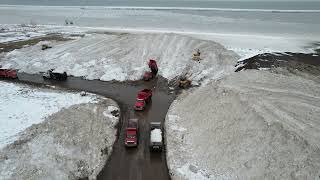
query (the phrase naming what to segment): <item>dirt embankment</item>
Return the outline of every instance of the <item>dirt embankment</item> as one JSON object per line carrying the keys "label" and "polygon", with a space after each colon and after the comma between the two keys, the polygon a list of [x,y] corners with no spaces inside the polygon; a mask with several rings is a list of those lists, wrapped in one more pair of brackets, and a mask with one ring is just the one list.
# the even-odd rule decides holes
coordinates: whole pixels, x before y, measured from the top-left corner
{"label": "dirt embankment", "polygon": [[0,53],[4,52],[8,52],[12,51],[16,49],[20,49],[24,47],[36,45],[38,43],[42,41],[68,41],[73,39],[62,36],[64,35],[58,34],[48,34],[48,35],[40,37],[37,37],[26,40],[17,41],[6,43],[0,43]]}
{"label": "dirt embankment", "polygon": [[112,150],[112,146],[116,138],[116,126],[119,116],[113,113],[114,109],[118,109],[118,105],[113,100],[107,99],[101,99],[98,103],[92,104],[84,104],[71,106],[70,108],[64,109],[48,117],[44,122],[32,126],[23,132],[20,138],[12,144],[6,147],[0,151],[0,176],[5,179],[70,179],[91,178],[96,176],[103,167]]}
{"label": "dirt embankment", "polygon": [[298,53],[293,53],[287,52],[285,53],[269,53],[261,54],[245,60],[238,62],[236,66],[237,66],[236,72],[243,70],[249,69],[278,68],[284,68],[293,73],[298,72],[307,73],[312,75],[319,76],[320,74],[320,55],[317,53],[310,54]]}

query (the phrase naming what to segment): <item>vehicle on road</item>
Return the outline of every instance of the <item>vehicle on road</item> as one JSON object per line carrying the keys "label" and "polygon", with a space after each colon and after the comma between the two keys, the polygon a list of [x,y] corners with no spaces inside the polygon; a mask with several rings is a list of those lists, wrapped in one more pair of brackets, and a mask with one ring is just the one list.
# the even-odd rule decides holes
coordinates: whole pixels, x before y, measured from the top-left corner
{"label": "vehicle on road", "polygon": [[138,146],[139,136],[138,119],[129,119],[128,122],[127,128],[126,128],[125,145],[127,147],[136,147]]}
{"label": "vehicle on road", "polygon": [[7,78],[16,79],[17,77],[17,72],[16,70],[8,69],[0,69],[0,78]]}
{"label": "vehicle on road", "polygon": [[162,126],[160,122],[151,122],[150,125],[150,143],[149,145],[150,151],[159,151],[161,152],[164,148],[163,137],[163,133]]}
{"label": "vehicle on road", "polygon": [[136,102],[134,106],[134,109],[139,111],[144,110],[146,106],[151,100],[152,94],[152,90],[150,89],[144,89],[139,92],[138,93],[136,100]]}
{"label": "vehicle on road", "polygon": [[42,74],[43,78],[45,79],[49,79],[63,81],[67,79],[67,74],[66,72],[62,73],[55,72],[53,71],[55,70],[51,69],[46,72]]}

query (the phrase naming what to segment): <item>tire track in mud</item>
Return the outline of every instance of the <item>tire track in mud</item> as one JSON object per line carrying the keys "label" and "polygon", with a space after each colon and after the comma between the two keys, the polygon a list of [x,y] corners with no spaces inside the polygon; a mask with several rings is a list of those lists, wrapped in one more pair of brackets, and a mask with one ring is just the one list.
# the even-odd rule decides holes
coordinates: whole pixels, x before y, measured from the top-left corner
{"label": "tire track in mud", "polygon": [[[105,166],[100,173],[97,178],[102,180],[106,179],[111,180],[142,180],[147,179],[160,180],[171,179],[167,168],[165,152],[159,153],[149,153],[149,123],[153,121],[163,123],[169,107],[175,98],[175,93],[169,91],[168,84],[164,78],[160,77],[148,82],[139,81],[133,82],[105,82],[97,80],[84,80],[80,78],[69,77],[67,81],[61,82],[57,81],[43,80],[42,75],[33,75],[22,73],[18,74],[19,80],[14,81],[16,82],[40,86],[45,85],[54,86],[71,90],[85,91],[98,94],[117,101],[121,110],[121,115],[118,126],[117,140],[115,142],[113,146],[113,150]],[[138,148],[125,149],[124,143],[125,129],[128,118],[138,118],[139,120],[140,135]],[[133,110],[133,106],[137,92],[145,88],[153,88],[153,95],[152,100],[147,109],[141,112],[136,112]]]}

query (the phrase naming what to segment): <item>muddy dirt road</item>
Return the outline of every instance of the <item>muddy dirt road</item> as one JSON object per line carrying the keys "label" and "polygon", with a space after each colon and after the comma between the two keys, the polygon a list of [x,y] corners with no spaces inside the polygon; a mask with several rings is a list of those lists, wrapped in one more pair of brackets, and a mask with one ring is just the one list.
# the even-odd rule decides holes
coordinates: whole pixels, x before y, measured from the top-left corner
{"label": "muddy dirt road", "polygon": [[[119,125],[118,138],[113,147],[113,151],[106,165],[98,176],[98,179],[119,180],[147,180],[151,179],[155,180],[159,179],[160,180],[170,179],[166,163],[165,153],[150,153],[148,148],[149,136],[149,124],[151,121],[160,122],[164,122],[165,117],[168,109],[175,97],[174,93],[170,93],[165,80],[161,78],[159,78],[149,82],[141,82],[143,81],[125,83],[111,82],[104,82],[96,80],[89,81],[78,78],[69,77],[67,81],[63,82],[45,80],[39,75],[33,75],[20,73],[18,82],[41,85],[52,85],[68,89],[79,90],[86,91],[102,95],[115,100],[118,102],[121,109],[121,116]],[[128,118],[139,118],[140,134],[139,144],[138,148],[126,149],[124,145],[124,132]],[[154,95],[153,93],[152,101],[144,112],[134,112],[133,106],[137,92],[144,88],[153,88]]]}

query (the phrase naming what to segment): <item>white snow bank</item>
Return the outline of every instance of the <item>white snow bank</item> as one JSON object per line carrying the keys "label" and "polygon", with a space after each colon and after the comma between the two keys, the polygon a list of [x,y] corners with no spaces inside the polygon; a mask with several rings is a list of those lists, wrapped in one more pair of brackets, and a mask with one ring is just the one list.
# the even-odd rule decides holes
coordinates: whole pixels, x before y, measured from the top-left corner
{"label": "white snow bank", "polygon": [[96,96],[90,95],[83,97],[76,93],[59,92],[50,90],[42,90],[23,85],[19,85],[0,81],[0,128],[0,148],[14,141],[18,138],[17,134],[27,128],[33,124],[37,124],[43,121],[44,119],[52,114],[57,112],[63,108],[67,108],[71,106],[76,104],[87,103],[91,103],[96,102]]}
{"label": "white snow bank", "polygon": [[320,158],[320,124],[319,120],[320,114],[320,84],[316,81],[311,80],[306,76],[302,77],[291,74],[273,73],[266,71],[249,70],[235,73],[190,92],[184,92],[171,106],[165,121],[167,148],[168,167],[172,175],[172,179],[200,179],[204,178],[211,179],[249,179],[253,177],[257,179],[315,179],[319,177]]}
{"label": "white snow bank", "polygon": [[162,142],[162,133],[160,129],[153,129],[151,132],[151,142]]}
{"label": "white snow bank", "polygon": [[[42,51],[39,44],[38,45],[17,50],[5,54],[1,61],[4,67],[10,67],[19,69],[24,72],[33,73],[50,69],[55,69],[60,72],[66,71],[70,75],[86,77],[88,79],[98,79],[106,81],[116,80],[120,81],[129,80],[137,80],[142,78],[143,74],[148,68],[147,63],[149,59],[156,59],[159,67],[159,74],[170,80],[178,76],[186,74],[188,78],[198,83],[205,79],[208,79],[233,72],[235,63],[238,57],[234,52],[226,50],[223,46],[212,41],[201,40],[186,36],[171,34],[123,34],[119,35],[101,34],[93,34],[77,40],[54,44],[52,49]],[[196,49],[200,49],[202,59],[200,63],[191,59],[192,54]]]}

